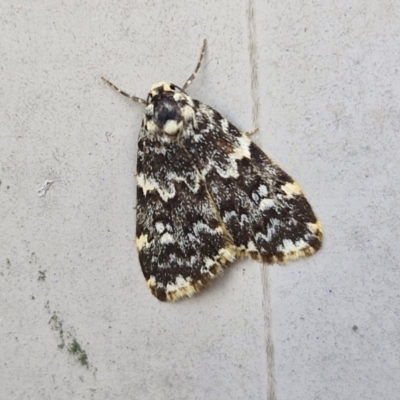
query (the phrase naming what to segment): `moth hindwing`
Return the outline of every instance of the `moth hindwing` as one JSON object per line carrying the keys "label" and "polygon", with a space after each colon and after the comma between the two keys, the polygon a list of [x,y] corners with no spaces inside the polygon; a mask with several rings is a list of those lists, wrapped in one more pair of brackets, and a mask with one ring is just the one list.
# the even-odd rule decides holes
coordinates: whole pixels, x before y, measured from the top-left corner
{"label": "moth hindwing", "polygon": [[321,247],[322,228],[298,184],[268,157],[250,138],[248,134],[241,132],[218,112],[209,106],[189,97],[185,91],[195,78],[204,55],[206,42],[204,41],[200,59],[194,72],[181,89],[175,85],[164,82],[153,85],[146,100],[129,95],[104,78],[104,80],[122,94],[135,101],[146,105],[138,141],[137,175],[136,242],[143,274],[153,294],[160,300],[174,301],[185,296],[192,296],[214,277],[221,275],[225,266],[237,258],[248,257],[270,263],[287,261],[311,255]]}

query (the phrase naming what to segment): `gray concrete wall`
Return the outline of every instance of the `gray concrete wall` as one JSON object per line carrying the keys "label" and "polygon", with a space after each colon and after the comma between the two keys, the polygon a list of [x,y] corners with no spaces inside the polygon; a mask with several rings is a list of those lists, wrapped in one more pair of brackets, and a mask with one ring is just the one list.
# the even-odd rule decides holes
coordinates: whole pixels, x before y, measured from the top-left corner
{"label": "gray concrete wall", "polygon": [[[76,2],[2,0],[0,7],[0,222],[0,399],[397,399],[400,391],[399,242],[400,4],[388,0],[315,2],[283,1],[128,1]],[[204,293],[192,299],[173,304],[162,303],[152,297],[144,281],[134,245],[136,144],[143,108],[112,91],[99,79],[103,74],[131,93],[144,98],[152,84],[165,79],[181,86],[193,70],[204,38],[209,39],[205,63],[188,94],[218,109],[243,131],[261,127],[253,139],[301,184],[323,224],[326,236],[323,249],[311,258],[283,266],[264,266],[248,259],[236,263]],[[258,65],[258,85],[252,87],[252,66]],[[259,103],[259,119],[253,115]]]}

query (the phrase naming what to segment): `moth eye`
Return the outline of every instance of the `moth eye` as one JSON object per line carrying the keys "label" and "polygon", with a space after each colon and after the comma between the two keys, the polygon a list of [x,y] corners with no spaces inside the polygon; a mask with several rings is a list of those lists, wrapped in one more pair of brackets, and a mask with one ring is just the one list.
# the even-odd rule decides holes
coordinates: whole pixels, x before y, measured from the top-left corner
{"label": "moth eye", "polygon": [[158,112],[157,118],[160,124],[164,124],[166,121],[171,120],[178,120],[180,119],[180,115],[177,111],[176,109],[172,109],[164,107]]}
{"label": "moth eye", "polygon": [[175,101],[169,98],[162,98],[155,106],[155,115],[156,123],[161,127],[168,121],[175,121],[180,122],[182,119],[181,111]]}

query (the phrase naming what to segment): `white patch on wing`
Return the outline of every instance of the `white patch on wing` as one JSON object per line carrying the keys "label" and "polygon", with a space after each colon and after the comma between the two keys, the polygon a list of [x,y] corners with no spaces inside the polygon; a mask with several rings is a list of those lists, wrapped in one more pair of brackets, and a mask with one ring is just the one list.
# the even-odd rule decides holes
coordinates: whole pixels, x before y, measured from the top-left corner
{"label": "white patch on wing", "polygon": [[241,214],[240,217],[240,223],[243,225],[248,224],[250,221],[249,215],[245,214]]}
{"label": "white patch on wing", "polygon": [[268,230],[266,235],[261,232],[258,232],[255,236],[256,242],[258,242],[261,240],[267,242],[267,243],[271,241],[271,238],[275,235],[276,231],[276,227],[278,227],[282,225],[281,221],[275,218],[272,218],[269,222]]}
{"label": "white patch on wing", "polygon": [[277,250],[281,252],[286,255],[289,254],[293,254],[303,250],[308,247],[309,247],[308,243],[306,242],[302,239],[300,239],[295,242],[292,242],[294,241],[288,239],[284,239],[282,243],[282,245],[278,246]]}
{"label": "white patch on wing", "polygon": [[227,120],[225,119],[223,119],[220,121],[221,127],[224,133],[228,133],[229,131],[229,124]]}
{"label": "white patch on wing", "polygon": [[234,261],[236,257],[235,253],[234,248],[229,247],[227,248],[223,248],[219,250],[219,254],[225,262],[225,261],[232,262]]}
{"label": "white patch on wing", "polygon": [[258,241],[260,241],[260,239],[268,243],[271,240],[272,234],[270,229],[267,234],[267,235],[262,234],[264,233],[259,232],[255,235],[255,239]]}
{"label": "white patch on wing", "polygon": [[144,248],[148,247],[150,244],[147,239],[148,239],[148,235],[146,234],[147,235],[142,234],[141,236],[137,237],[136,238],[136,245],[139,252]]}
{"label": "white patch on wing", "polygon": [[251,140],[246,136],[240,136],[235,139],[239,142],[239,146],[235,147],[234,152],[229,155],[232,158],[236,160],[238,159],[247,158],[249,159],[251,157],[249,148],[251,143]]}
{"label": "white patch on wing", "polygon": [[147,178],[141,173],[137,175],[137,185],[142,188],[145,197],[148,192],[155,190],[159,193],[160,197],[166,202],[170,199],[174,197],[176,193],[176,188],[172,181],[179,182],[185,182],[187,186],[191,191],[195,193],[199,191],[200,185],[200,180],[198,175],[193,173],[191,177],[193,177],[194,184],[190,184],[184,177],[172,172],[166,175],[166,180],[170,184],[167,186],[161,186],[155,179]]}
{"label": "white patch on wing", "polygon": [[214,266],[215,265],[215,261],[209,258],[205,258],[204,261],[205,261],[205,265],[202,266],[200,270],[201,274],[203,275],[210,274],[211,276],[210,269],[210,268]]}
{"label": "white patch on wing", "polygon": [[275,201],[272,199],[264,199],[260,202],[259,206],[260,210],[264,211],[265,210],[272,208],[274,208],[276,205]]}
{"label": "white patch on wing", "polygon": [[206,176],[208,173],[212,168],[211,164],[208,164],[204,167],[206,168],[204,168],[200,171],[203,177],[207,177]]}
{"label": "white patch on wing", "polygon": [[286,193],[286,197],[289,199],[291,199],[295,196],[301,195],[302,193],[302,191],[299,185],[295,182],[291,183],[286,183],[286,184],[281,186],[281,189]]}
{"label": "white patch on wing", "polygon": [[[156,154],[160,154],[165,155],[167,152],[165,147],[161,146],[159,147],[155,146],[152,148],[152,152],[154,152]],[[142,154],[144,153],[142,152],[141,152]],[[139,155],[139,152],[138,153]]]}
{"label": "white patch on wing", "polygon": [[314,234],[318,233],[321,234],[322,234],[322,227],[320,221],[315,222],[317,223],[307,223],[307,226],[310,231]]}
{"label": "white patch on wing", "polygon": [[176,285],[179,289],[187,287],[190,283],[191,279],[189,276],[189,282],[186,278],[185,280],[182,275],[178,275],[175,280],[175,283]]}
{"label": "white patch on wing", "polygon": [[154,288],[156,285],[156,280],[154,276],[153,275],[148,279],[147,283],[150,288]]}
{"label": "white patch on wing", "polygon": [[245,250],[252,252],[258,252],[257,248],[256,248],[254,243],[253,241],[249,241],[247,244],[247,249]]}
{"label": "white patch on wing", "polygon": [[[251,142],[249,138],[245,136],[241,136],[236,138],[238,144],[234,148],[233,152],[228,155],[229,162],[227,168],[222,168],[216,165],[216,170],[221,177],[226,178],[232,177],[236,179],[239,175],[238,169],[237,160],[240,160],[244,158],[250,158],[250,146]],[[220,123],[221,123],[226,120],[224,120]]]}
{"label": "white patch on wing", "polygon": [[198,134],[194,133],[192,136],[193,141],[196,143],[202,142],[204,139],[204,138],[203,134]]}
{"label": "white patch on wing", "polygon": [[159,243],[164,244],[174,243],[174,239],[172,235],[169,233],[165,233],[161,236],[160,241],[161,242]]}
{"label": "white patch on wing", "polygon": [[196,236],[199,236],[200,232],[203,231],[204,231],[210,234],[220,234],[222,233],[222,229],[219,225],[218,227],[214,229],[210,228],[210,226],[202,222],[197,222],[193,224],[193,231]]}
{"label": "white patch on wing", "polygon": [[237,166],[236,161],[232,160],[230,160],[229,166],[225,169],[222,168],[218,166],[216,166],[216,169],[219,175],[224,178],[228,178],[230,177],[235,178],[235,179],[239,177],[238,169]]}
{"label": "white patch on wing", "polygon": [[229,211],[231,212],[226,212],[223,217],[223,222],[227,223],[230,219],[235,218],[239,217],[238,216],[238,215],[236,211]]}
{"label": "white patch on wing", "polygon": [[175,279],[174,283],[171,282],[166,285],[166,292],[168,299],[173,301],[178,299],[178,298],[186,296],[191,297],[196,291],[192,283],[192,278],[187,276],[186,280],[182,275],[178,275]]}
{"label": "white patch on wing", "polygon": [[268,188],[264,185],[260,185],[258,189],[258,191],[260,195],[260,196],[264,197],[268,197],[269,193]]}
{"label": "white patch on wing", "polygon": [[[174,172],[171,172],[166,175],[167,180],[171,182],[173,181],[186,183],[187,187],[194,193],[197,193],[200,187],[200,180],[198,175],[194,173],[188,173],[184,176],[185,175],[178,175]],[[189,176],[194,183],[193,185],[189,184],[188,179],[187,181],[186,177],[187,176]]]}
{"label": "white patch on wing", "polygon": [[142,188],[144,194],[146,197],[147,192],[155,190],[159,193],[160,197],[166,202],[175,196],[176,192],[174,185],[171,184],[169,188],[161,187],[156,180],[149,178],[147,178],[142,174],[141,173],[137,175],[137,185]]}
{"label": "white patch on wing", "polygon": [[[234,248],[227,247],[229,248],[221,248],[218,253],[218,256],[213,259],[209,258],[208,257],[204,259],[204,265],[201,269],[201,274],[208,274],[212,278],[217,275],[221,275],[223,271],[221,266],[227,262],[233,262],[236,257],[236,253]],[[217,267],[214,273],[210,272],[211,267]]]}
{"label": "white patch on wing", "polygon": [[160,222],[157,222],[155,225],[155,227],[158,233],[160,234],[164,232],[164,224]]}

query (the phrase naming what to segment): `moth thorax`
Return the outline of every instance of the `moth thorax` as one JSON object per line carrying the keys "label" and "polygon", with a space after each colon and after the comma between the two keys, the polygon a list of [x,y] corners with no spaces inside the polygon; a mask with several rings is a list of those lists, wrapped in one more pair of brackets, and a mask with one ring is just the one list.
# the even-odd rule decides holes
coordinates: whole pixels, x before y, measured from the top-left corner
{"label": "moth thorax", "polygon": [[182,120],[183,120],[182,114],[180,108],[174,99],[170,97],[162,96],[156,103],[154,109],[154,122],[167,134],[172,136],[178,134],[182,129],[183,124]]}

